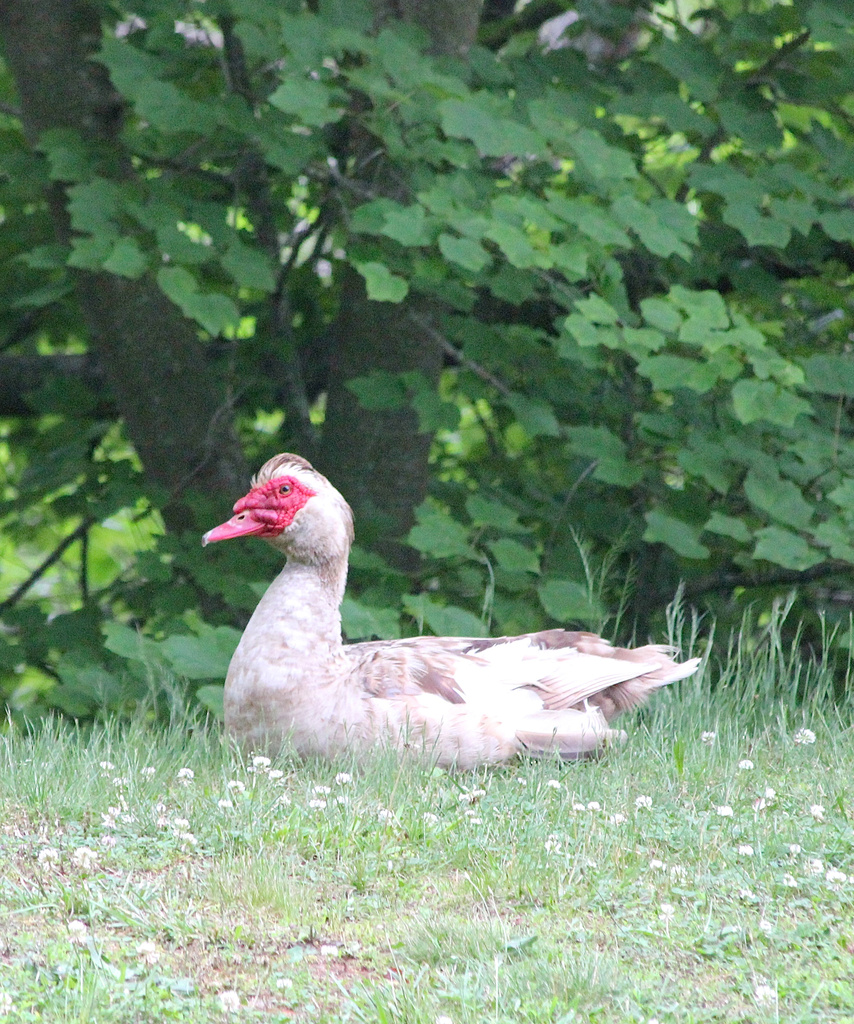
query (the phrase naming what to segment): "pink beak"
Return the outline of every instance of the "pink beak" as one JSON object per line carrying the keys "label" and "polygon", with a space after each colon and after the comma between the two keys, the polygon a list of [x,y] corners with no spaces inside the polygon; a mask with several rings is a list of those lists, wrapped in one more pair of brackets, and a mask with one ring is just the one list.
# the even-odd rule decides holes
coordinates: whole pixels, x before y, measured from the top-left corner
{"label": "pink beak", "polygon": [[213,542],[253,535],[263,532],[269,528],[265,523],[258,521],[247,513],[243,512],[234,516],[229,520],[205,533],[202,538],[202,546]]}

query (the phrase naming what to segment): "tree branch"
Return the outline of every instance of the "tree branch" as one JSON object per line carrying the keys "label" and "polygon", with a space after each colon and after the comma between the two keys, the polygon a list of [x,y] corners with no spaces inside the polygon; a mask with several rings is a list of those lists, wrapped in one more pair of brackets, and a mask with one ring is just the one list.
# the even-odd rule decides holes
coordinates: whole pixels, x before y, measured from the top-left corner
{"label": "tree branch", "polygon": [[801,571],[785,569],[781,567],[761,572],[734,572],[725,570],[707,575],[686,583],[684,591],[686,599],[694,599],[706,593],[726,591],[739,587],[750,588],[797,585],[811,582],[841,573],[850,574],[850,565],[841,561],[831,560]]}
{"label": "tree branch", "polygon": [[64,538],[59,544],[30,575],[27,579],[20,584],[10,596],[0,602],[0,614],[15,605],[23,596],[62,556],[69,547],[79,539],[85,538],[88,531],[97,520],[93,517],[86,517],[71,534]]}

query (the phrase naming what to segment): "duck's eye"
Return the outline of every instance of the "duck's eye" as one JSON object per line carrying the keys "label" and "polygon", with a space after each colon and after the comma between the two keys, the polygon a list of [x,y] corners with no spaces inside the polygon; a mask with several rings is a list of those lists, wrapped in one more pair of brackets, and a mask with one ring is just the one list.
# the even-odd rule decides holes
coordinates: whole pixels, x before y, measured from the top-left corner
{"label": "duck's eye", "polygon": [[279,489],[279,493],[283,495],[287,495],[291,492],[292,488],[290,484],[283,484]]}

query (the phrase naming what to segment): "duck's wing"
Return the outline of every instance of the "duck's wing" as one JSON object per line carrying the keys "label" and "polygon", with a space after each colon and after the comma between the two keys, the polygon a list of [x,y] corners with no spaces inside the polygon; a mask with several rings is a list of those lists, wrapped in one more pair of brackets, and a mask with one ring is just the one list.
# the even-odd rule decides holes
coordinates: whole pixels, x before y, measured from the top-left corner
{"label": "duck's wing", "polygon": [[487,638],[448,638],[422,637],[348,645],[344,650],[354,676],[358,678],[367,695],[390,699],[431,695],[453,704],[465,704],[486,714],[520,715],[585,709],[594,704],[606,720],[644,702],[655,689],[695,672],[700,659],[676,663],[669,648],[653,645],[634,649],[616,648],[596,634],[555,629],[515,637]]}

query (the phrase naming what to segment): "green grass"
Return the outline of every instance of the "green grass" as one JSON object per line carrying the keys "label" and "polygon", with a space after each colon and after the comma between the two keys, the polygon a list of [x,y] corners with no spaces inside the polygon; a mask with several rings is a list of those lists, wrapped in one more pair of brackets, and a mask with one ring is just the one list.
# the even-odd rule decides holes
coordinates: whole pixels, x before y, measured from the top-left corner
{"label": "green grass", "polygon": [[[0,738],[0,1021],[223,1021],[222,992],[240,1001],[232,1019],[391,1022],[545,1022],[854,1021],[854,731],[850,712],[827,701],[828,673],[781,649],[772,625],[765,643],[744,643],[701,677],[661,695],[650,712],[629,722],[629,744],[602,760],[569,764],[523,761],[505,768],[456,775],[380,753],[370,764],[298,762],[254,766],[229,749],[216,730],[105,726],[86,734],[51,723],[29,737],[12,731]],[[815,743],[794,742],[802,727],[815,732]],[[807,696],[795,712],[794,689]]]}

